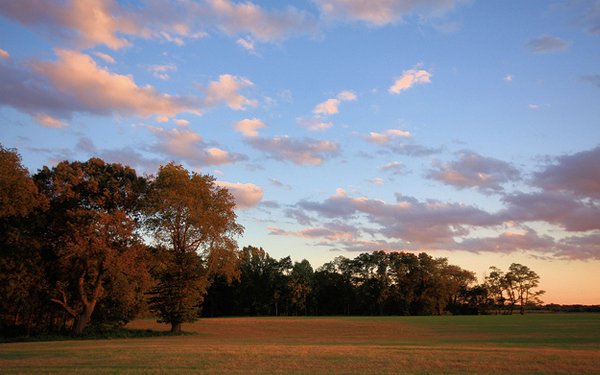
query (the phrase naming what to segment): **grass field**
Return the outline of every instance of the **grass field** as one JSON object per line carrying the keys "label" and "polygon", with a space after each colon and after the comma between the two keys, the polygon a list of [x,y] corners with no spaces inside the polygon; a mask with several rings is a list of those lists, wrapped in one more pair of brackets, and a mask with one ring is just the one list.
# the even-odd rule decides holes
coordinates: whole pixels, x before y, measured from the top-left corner
{"label": "grass field", "polygon": [[[517,316],[372,317],[292,318],[239,318],[203,319],[193,324],[184,325],[184,330],[193,331],[194,335],[126,339],[14,343],[0,344],[0,373],[191,373],[347,373],[351,374],[414,373],[420,374],[435,373],[461,374],[466,373],[533,373],[564,374],[600,373],[600,314],[548,315]],[[130,328],[164,330],[169,327],[147,320],[140,320],[132,323]]]}

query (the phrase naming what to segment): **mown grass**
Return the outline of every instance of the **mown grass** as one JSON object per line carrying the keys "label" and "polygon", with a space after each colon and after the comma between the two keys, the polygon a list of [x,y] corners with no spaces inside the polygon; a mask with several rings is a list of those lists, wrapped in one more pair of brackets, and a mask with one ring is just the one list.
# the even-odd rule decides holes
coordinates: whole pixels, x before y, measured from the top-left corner
{"label": "mown grass", "polygon": [[[418,374],[439,373],[457,374],[470,373],[536,373],[545,374],[600,373],[600,314],[487,316],[401,317],[269,318],[239,318],[205,319],[193,324],[184,325],[183,329],[196,334],[183,336],[163,336],[100,340],[10,343],[0,344],[0,373],[7,373],[227,373],[340,373],[357,374],[414,373]],[[166,332],[168,327],[149,320],[139,320],[129,325],[133,330]]]}

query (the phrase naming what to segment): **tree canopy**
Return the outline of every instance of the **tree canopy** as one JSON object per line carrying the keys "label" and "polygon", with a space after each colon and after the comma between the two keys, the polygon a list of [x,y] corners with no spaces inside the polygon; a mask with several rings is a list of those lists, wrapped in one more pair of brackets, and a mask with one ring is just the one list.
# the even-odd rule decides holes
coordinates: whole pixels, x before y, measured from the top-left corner
{"label": "tree canopy", "polygon": [[512,264],[506,272],[492,266],[483,283],[477,285],[474,273],[452,264],[445,258],[436,258],[424,253],[378,251],[358,254],[353,258],[340,256],[316,269],[306,260],[293,262],[290,256],[274,259],[263,248],[251,246],[238,250],[237,239],[245,230],[237,221],[234,199],[227,189],[220,187],[212,176],[193,173],[174,163],[161,166],[155,177],[140,177],[131,167],[94,158],[84,162],[63,161],[52,167],[44,167],[32,176],[22,164],[18,152],[0,146],[0,327],[2,335],[68,331],[79,335],[90,325],[97,327],[123,325],[143,312],[154,314],[159,321],[170,324],[172,332],[180,331],[183,323],[194,321],[201,316],[240,315],[408,315],[512,313],[516,308],[521,313],[540,303],[539,275],[524,265]]}

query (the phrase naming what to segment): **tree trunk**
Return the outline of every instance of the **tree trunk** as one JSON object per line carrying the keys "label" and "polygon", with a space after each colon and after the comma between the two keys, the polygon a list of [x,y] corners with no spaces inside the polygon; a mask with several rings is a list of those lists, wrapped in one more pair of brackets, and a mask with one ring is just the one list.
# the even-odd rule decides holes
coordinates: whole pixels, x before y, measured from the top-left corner
{"label": "tree trunk", "polygon": [[182,324],[181,322],[172,322],[171,325],[171,333],[179,333],[183,330],[181,330]]}
{"label": "tree trunk", "polygon": [[90,322],[92,314],[96,304],[96,300],[91,303],[85,304],[82,312],[78,316],[76,320],[75,324],[73,328],[73,335],[81,335],[89,322]]}

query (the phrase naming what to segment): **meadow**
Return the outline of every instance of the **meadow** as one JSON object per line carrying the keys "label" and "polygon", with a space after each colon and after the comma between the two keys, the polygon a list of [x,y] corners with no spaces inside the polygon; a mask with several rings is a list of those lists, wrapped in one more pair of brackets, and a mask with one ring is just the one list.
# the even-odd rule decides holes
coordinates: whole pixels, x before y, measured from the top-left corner
{"label": "meadow", "polygon": [[[0,372],[5,374],[20,373],[191,373],[338,373],[357,374],[408,373],[423,374],[506,373],[547,374],[600,373],[600,314],[532,314],[523,316],[341,317],[213,318],[183,325],[183,330],[193,334],[178,336],[162,336],[142,338],[8,343],[0,344]],[[149,320],[138,320],[130,324],[130,329],[166,331],[168,327]]]}

